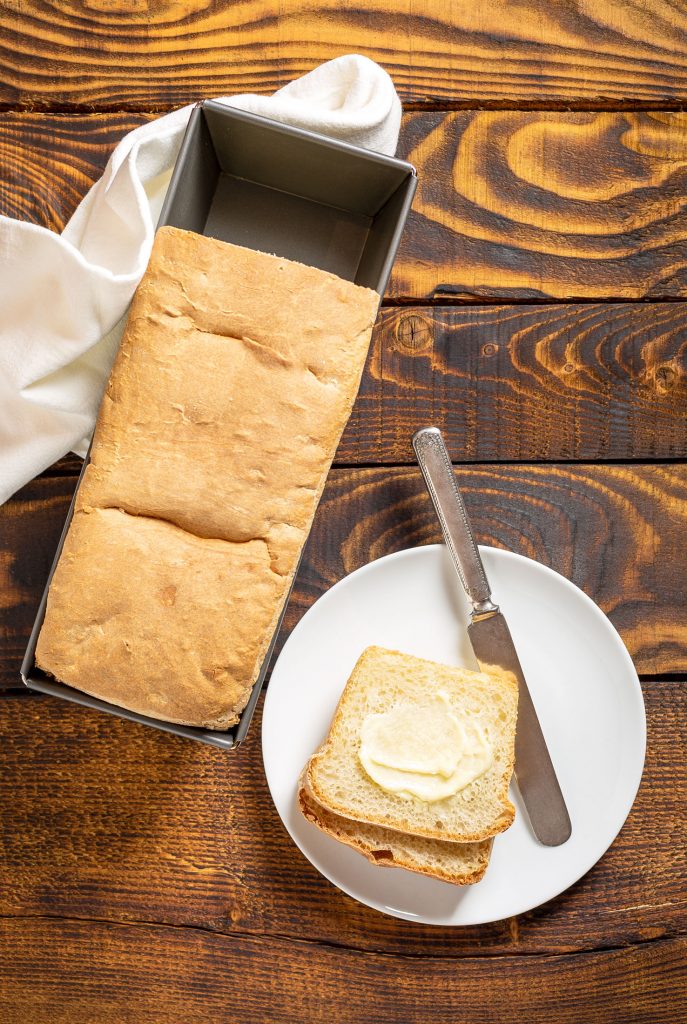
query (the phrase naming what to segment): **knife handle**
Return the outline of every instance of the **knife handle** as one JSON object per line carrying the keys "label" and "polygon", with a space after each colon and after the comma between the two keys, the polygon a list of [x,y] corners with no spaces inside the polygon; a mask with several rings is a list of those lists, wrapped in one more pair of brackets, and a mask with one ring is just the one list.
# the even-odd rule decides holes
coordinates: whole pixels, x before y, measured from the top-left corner
{"label": "knife handle", "polygon": [[415,434],[412,440],[414,451],[442,529],[447,548],[476,615],[486,615],[498,611],[498,606],[492,602],[490,588],[473,534],[462,497],[456,481],[451,461],[440,430],[434,427],[423,428]]}

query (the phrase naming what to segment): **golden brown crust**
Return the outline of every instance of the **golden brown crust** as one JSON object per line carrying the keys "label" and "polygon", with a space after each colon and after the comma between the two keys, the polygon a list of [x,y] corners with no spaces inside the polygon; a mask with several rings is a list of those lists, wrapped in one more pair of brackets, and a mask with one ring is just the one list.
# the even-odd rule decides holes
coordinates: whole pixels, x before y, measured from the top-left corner
{"label": "golden brown crust", "polygon": [[[40,632],[36,661],[60,679],[102,699],[160,719],[224,729],[237,722],[235,708],[242,706],[248,697],[250,669],[246,673],[243,660],[248,656],[256,658],[253,633],[269,629],[273,608],[282,591],[283,580],[269,570],[269,558],[264,544],[257,541],[236,546],[227,542],[196,537],[162,520],[131,516],[116,509],[94,509],[75,513],[49,593],[51,629]],[[227,617],[227,608],[242,601],[252,607],[252,615]],[[184,566],[184,572],[175,571],[175,564]]]}
{"label": "golden brown crust", "polygon": [[157,234],[148,269],[136,293],[121,346],[100,411],[91,456],[77,498],[75,516],[50,589],[45,620],[37,648],[37,665],[68,684],[153,717],[213,728],[228,728],[244,706],[275,629],[338,442],[356,396],[378,303],[378,295],[317,269],[175,229],[163,227]]}
{"label": "golden brown crust", "polygon": [[[354,849],[376,866],[397,867],[457,885],[471,885],[481,880],[485,875],[489,862],[491,847],[491,841],[473,844],[478,850],[466,852],[466,857],[480,861],[480,866],[476,868],[457,867],[449,868],[422,862],[422,848],[418,849],[413,857],[402,855],[400,851],[390,849],[394,846],[393,831],[374,826],[364,826],[364,834],[356,830],[354,822],[327,810],[317,803],[305,786],[299,786],[298,797],[299,808],[304,817],[324,833]],[[456,844],[438,841],[436,845],[455,848],[451,854],[457,863],[461,855],[461,847],[470,844]],[[413,837],[405,836],[406,842],[413,842]],[[431,840],[420,840],[421,844],[429,844]]]}

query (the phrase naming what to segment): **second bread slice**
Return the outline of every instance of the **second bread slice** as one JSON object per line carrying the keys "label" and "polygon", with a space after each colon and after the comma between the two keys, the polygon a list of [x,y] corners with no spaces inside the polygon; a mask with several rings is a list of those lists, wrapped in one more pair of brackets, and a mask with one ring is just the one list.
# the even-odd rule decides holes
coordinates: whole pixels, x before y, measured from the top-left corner
{"label": "second bread slice", "polygon": [[453,843],[405,834],[392,830],[356,822],[327,810],[319,805],[304,787],[300,787],[298,796],[300,809],[305,818],[326,834],[355,849],[375,865],[402,868],[457,885],[470,885],[482,880],[489,863],[492,839],[476,843]]}
{"label": "second bread slice", "polygon": [[[326,810],[355,821],[425,837],[459,843],[477,842],[494,836],[511,826],[515,810],[507,796],[514,763],[514,743],[517,714],[517,683],[513,676],[498,669],[480,672],[450,667],[383,648],[371,647],[364,650],[344,690],[325,743],[310,759],[304,779],[312,797]],[[367,774],[359,758],[362,725],[367,716],[386,712],[401,704],[420,707],[439,690],[450,704],[451,713],[460,720],[478,722],[493,751],[490,767],[454,795],[431,803],[417,797],[391,792],[376,784]]]}

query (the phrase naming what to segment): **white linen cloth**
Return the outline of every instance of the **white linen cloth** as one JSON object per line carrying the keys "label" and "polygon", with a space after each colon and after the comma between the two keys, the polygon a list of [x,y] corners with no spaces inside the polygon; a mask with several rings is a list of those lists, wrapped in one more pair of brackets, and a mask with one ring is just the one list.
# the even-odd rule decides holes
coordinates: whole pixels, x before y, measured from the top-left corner
{"label": "white linen cloth", "polygon": [[[0,503],[70,450],[85,454],[100,400],[122,332],[126,310],[148,261],[156,223],[191,107],[187,106],[142,126],[125,136],[111,155],[103,175],[80,204],[61,235],[42,227],[0,216]],[[360,55],[346,55],[322,65],[268,97],[247,94],[219,98],[231,106],[328,135],[386,154],[395,153],[402,109],[390,77],[380,66]]]}

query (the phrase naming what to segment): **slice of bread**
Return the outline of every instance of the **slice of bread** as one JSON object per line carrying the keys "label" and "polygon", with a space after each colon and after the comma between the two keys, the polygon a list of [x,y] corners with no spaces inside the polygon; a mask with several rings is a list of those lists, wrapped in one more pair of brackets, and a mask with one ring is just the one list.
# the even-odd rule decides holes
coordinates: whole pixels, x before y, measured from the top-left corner
{"label": "slice of bread", "polygon": [[[454,668],[379,647],[369,647],[361,655],[342,694],[326,741],[307,764],[305,778],[310,795],[327,811],[360,822],[428,838],[460,843],[483,841],[509,828],[514,818],[514,808],[507,795],[514,764],[514,744],[517,715],[518,687],[514,676],[497,668],[479,672]],[[362,725],[368,715],[386,712],[400,705],[423,707],[440,692],[449,703],[451,713],[460,721],[478,724],[493,750],[491,766],[455,794],[431,803],[417,797],[390,792],[375,783],[363,768],[359,756]]]}
{"label": "slice of bread", "polygon": [[482,879],[488,866],[492,843],[492,839],[474,843],[457,843],[428,839],[354,821],[324,809],[302,785],[298,793],[299,806],[304,817],[323,832],[358,851],[374,864],[379,866],[398,867],[458,885],[474,884]]}

